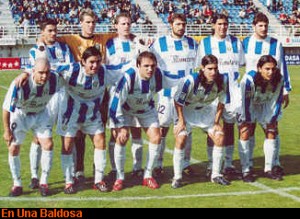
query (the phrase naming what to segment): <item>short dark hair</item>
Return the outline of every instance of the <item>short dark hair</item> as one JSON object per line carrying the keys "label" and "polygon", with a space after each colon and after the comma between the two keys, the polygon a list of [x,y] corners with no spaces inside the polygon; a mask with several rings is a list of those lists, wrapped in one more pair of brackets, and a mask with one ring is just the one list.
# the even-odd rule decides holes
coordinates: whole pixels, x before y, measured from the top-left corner
{"label": "short dark hair", "polygon": [[39,26],[42,31],[45,30],[48,25],[52,25],[57,26],[58,24],[58,22],[56,20],[52,19],[48,19],[41,21],[39,24]]}
{"label": "short dark hair", "polygon": [[87,59],[93,56],[100,56],[102,60],[102,55],[100,51],[95,47],[90,47],[88,48],[84,51],[84,52],[82,56],[82,60],[86,61]]}
{"label": "short dark hair", "polygon": [[215,15],[214,15],[212,20],[212,24],[216,24],[218,20],[224,20],[222,19],[226,20],[227,23],[229,23],[229,19],[228,16],[227,16],[223,14],[217,14]]}
{"label": "short dark hair", "polygon": [[170,20],[169,21],[170,24],[173,24],[177,19],[183,21],[187,23],[187,19],[185,15],[183,14],[176,13],[172,15]]}
{"label": "short dark hair", "polygon": [[269,18],[263,13],[260,12],[256,14],[253,21],[253,25],[257,25],[259,22],[263,22],[269,24]]}
{"label": "short dark hair", "polygon": [[210,64],[217,64],[218,66],[218,58],[216,56],[212,55],[207,55],[203,57],[201,63],[202,66],[204,67]]}
{"label": "short dark hair", "polygon": [[147,58],[148,58],[156,62],[157,64],[157,59],[156,57],[153,53],[146,51],[144,52],[143,52],[138,56],[137,61],[137,66],[141,65],[142,59]]}
{"label": "short dark hair", "polygon": [[114,24],[118,24],[119,23],[119,19],[122,18],[126,18],[130,19],[130,22],[132,20],[130,14],[128,13],[121,13],[117,15],[114,20]]}

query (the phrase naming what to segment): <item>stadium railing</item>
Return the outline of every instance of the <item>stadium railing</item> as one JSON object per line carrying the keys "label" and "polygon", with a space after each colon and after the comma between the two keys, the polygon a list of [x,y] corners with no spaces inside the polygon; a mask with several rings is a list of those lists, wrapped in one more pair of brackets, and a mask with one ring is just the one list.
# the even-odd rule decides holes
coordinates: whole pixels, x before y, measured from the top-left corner
{"label": "stadium railing", "polygon": [[[38,26],[19,27],[8,25],[4,25],[2,31],[1,38],[12,38],[16,39],[37,38],[41,34]],[[152,37],[163,35],[168,33],[169,29],[168,25],[132,25],[132,32],[137,35],[141,35],[145,36]],[[285,26],[279,25],[277,26],[270,26],[270,34],[276,37],[295,36],[300,36],[300,25],[290,26]],[[187,25],[187,35],[192,36],[205,36],[210,35],[212,30],[210,25]],[[240,36],[247,36],[252,33],[251,26],[243,25],[235,26],[237,25],[230,25],[229,29],[229,33],[233,35]],[[66,25],[64,26],[59,26],[59,35],[73,34],[77,34],[81,33],[81,25]],[[96,25],[96,33],[104,33],[115,32],[113,25]]]}

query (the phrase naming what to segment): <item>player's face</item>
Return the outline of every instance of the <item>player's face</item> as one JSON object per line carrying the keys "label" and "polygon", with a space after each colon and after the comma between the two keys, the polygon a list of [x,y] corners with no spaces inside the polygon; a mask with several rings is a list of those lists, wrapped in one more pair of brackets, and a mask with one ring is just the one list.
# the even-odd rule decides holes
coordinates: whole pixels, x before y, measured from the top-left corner
{"label": "player's face", "polygon": [[274,63],[270,62],[271,63],[265,63],[262,67],[258,69],[262,76],[264,80],[268,81],[272,80],[273,77],[276,71],[276,65]]}
{"label": "player's face", "polygon": [[149,58],[143,58],[140,65],[138,67],[141,78],[145,80],[150,80],[154,74],[156,70],[157,66],[157,63],[153,60]]}
{"label": "player's face", "polygon": [[83,65],[85,69],[86,74],[91,75],[97,74],[98,71],[101,65],[101,57],[99,56],[92,56],[90,57],[86,60],[82,60]]}
{"label": "player's face", "polygon": [[33,70],[33,77],[36,84],[41,85],[45,85],[47,82],[49,78],[50,74],[50,70],[49,66],[40,64],[42,65],[37,64]]}
{"label": "player's face", "polygon": [[55,25],[47,25],[45,29],[41,32],[42,38],[43,36],[44,41],[47,45],[51,45],[55,43],[56,42],[57,34],[57,26]]}
{"label": "player's face", "polygon": [[115,27],[117,30],[118,35],[121,37],[126,37],[130,36],[131,32],[131,19],[126,17],[121,17],[120,19],[119,17],[118,24],[115,25]]}
{"label": "player's face", "polygon": [[90,37],[94,35],[96,25],[96,21],[95,18],[94,18],[90,16],[84,16],[84,18],[82,22],[81,21],[82,31],[83,36],[88,37]]}
{"label": "player's face", "polygon": [[219,37],[217,38],[222,38],[222,39],[226,37],[227,35],[228,27],[229,25],[227,21],[225,20],[227,19],[218,19],[216,23],[216,24],[213,25],[213,28],[215,32],[215,36]]}
{"label": "player's face", "polygon": [[210,84],[214,82],[218,73],[218,65],[216,64],[209,64],[204,67],[202,67],[202,69],[204,73],[205,78],[207,79],[207,84],[208,82]]}
{"label": "player's face", "polygon": [[253,26],[254,31],[256,36],[260,39],[265,39],[267,37],[268,33],[268,24],[264,22],[258,22],[257,24]]}
{"label": "player's face", "polygon": [[173,37],[181,39],[184,35],[186,30],[186,24],[187,26],[186,22],[179,19],[175,19],[174,23],[171,25],[173,36]]}

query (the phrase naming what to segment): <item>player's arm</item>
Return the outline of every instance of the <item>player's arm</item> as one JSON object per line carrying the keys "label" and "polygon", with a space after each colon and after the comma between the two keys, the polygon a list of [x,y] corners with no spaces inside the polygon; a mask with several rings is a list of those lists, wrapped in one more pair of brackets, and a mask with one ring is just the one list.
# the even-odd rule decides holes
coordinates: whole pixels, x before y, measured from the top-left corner
{"label": "player's arm", "polygon": [[272,106],[273,110],[272,118],[270,122],[270,124],[272,124],[278,121],[278,119],[281,113],[282,101],[284,94],[283,96],[284,88],[284,82],[282,81],[277,87],[277,89],[270,103]]}
{"label": "player's arm", "polygon": [[8,147],[9,147],[14,138],[13,135],[13,134],[10,128],[10,112],[5,110],[4,108],[3,111],[2,116],[3,120],[3,124],[4,132],[3,136],[4,140],[6,143]]}
{"label": "player's arm", "polygon": [[178,123],[174,129],[174,132],[175,136],[178,136],[181,132],[186,130],[186,122],[184,116],[183,109],[185,105],[187,97],[188,97],[191,91],[193,86],[191,82],[191,78],[190,77],[186,77],[179,85],[176,93],[174,97],[175,107],[177,112],[178,118]]}
{"label": "player's arm", "polygon": [[222,129],[221,122],[221,120],[225,106],[223,103],[219,103],[217,108],[217,112],[215,117],[214,126],[215,126],[215,130],[220,129]]}
{"label": "player's arm", "polygon": [[241,112],[240,119],[243,123],[251,123],[251,109],[250,109],[252,101],[253,86],[254,86],[253,82],[249,79],[248,78],[244,78],[241,83],[242,104],[242,108]]}

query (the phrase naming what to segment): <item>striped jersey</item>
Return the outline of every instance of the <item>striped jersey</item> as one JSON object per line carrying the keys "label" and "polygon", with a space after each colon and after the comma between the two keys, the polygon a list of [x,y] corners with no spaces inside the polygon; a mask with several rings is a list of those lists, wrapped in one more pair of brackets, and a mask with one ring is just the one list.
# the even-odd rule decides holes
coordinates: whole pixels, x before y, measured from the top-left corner
{"label": "striped jersey", "polygon": [[3,105],[3,109],[9,112],[14,113],[16,109],[20,110],[26,114],[36,114],[42,112],[46,107],[50,100],[57,91],[61,88],[62,84],[62,79],[57,75],[51,72],[48,82],[44,85],[41,86],[35,83],[33,79],[33,75],[30,75],[26,84],[19,88],[15,86],[15,81],[11,84]]}
{"label": "striped jersey", "polygon": [[[185,36],[180,39],[176,39],[169,35],[158,38],[150,48],[150,51],[156,55],[158,62],[158,66],[162,71],[166,72],[166,76],[175,79],[181,79],[188,75],[194,73],[194,70],[198,46],[197,42],[193,39],[189,37]],[[164,90],[164,96],[171,97],[171,90]]]}
{"label": "striped jersey", "polygon": [[271,55],[276,59],[278,63],[278,67],[280,68],[281,72],[284,77],[284,87],[286,92],[290,92],[292,89],[290,78],[287,66],[285,59],[284,52],[282,45],[277,39],[271,37],[267,37],[267,38],[263,40],[258,40],[253,34],[253,36],[245,38],[243,42],[244,50],[245,50],[246,64],[246,72],[255,71],[257,71],[257,64],[262,55]]}
{"label": "striped jersey", "polygon": [[251,118],[252,118],[252,114],[255,110],[255,107],[259,107],[263,105],[267,106],[270,110],[269,111],[269,115],[266,115],[269,119],[268,123],[276,122],[281,113],[284,85],[284,80],[282,76],[281,81],[275,88],[273,85],[269,84],[265,87],[257,86],[255,83],[255,78],[257,75],[257,71],[251,71],[244,76],[241,83],[242,97],[242,102],[241,121],[246,122],[253,122]]}
{"label": "striped jersey", "polygon": [[133,67],[127,70],[122,78],[118,83],[115,89],[114,93],[110,107],[110,117],[117,125],[121,122],[117,119],[125,113],[138,114],[143,114],[149,112],[155,108],[154,94],[159,92],[164,88],[170,88],[177,85],[178,83],[177,79],[172,79],[168,77],[159,69],[157,69],[153,77],[149,80],[143,80],[138,72],[138,69]]}
{"label": "striped jersey", "polygon": [[217,98],[220,103],[226,104],[229,100],[225,90],[229,89],[229,82],[227,77],[222,76],[223,80],[223,86],[220,91],[216,83],[211,84],[206,87],[203,86],[201,81],[200,74],[194,74],[185,78],[180,84],[174,98],[177,103],[182,106],[193,109],[198,110],[213,103]]}
{"label": "striped jersey", "polygon": [[[35,60],[40,57],[47,57],[50,63],[51,67],[51,68],[54,72],[59,65],[69,64],[75,62],[74,56],[73,55],[70,50],[70,49],[67,44],[56,42],[52,45],[46,45],[48,46],[42,45],[36,45],[29,51],[30,63],[30,68],[33,68],[35,64]],[[43,46],[44,50],[42,51],[38,48],[42,46]]]}
{"label": "striped jersey", "polygon": [[75,116],[82,118],[79,119],[80,123],[84,123],[88,119],[96,119],[99,115],[104,93],[107,86],[115,84],[118,80],[120,76],[118,77],[114,74],[110,74],[103,65],[101,66],[98,72],[94,75],[87,75],[83,66],[79,63],[75,63],[63,66],[59,66],[57,70],[58,74],[62,76],[64,80],[66,92],[66,96],[68,99],[68,103],[67,110],[65,113],[65,119],[69,119]]}
{"label": "striped jersey", "polygon": [[110,70],[119,71],[121,70],[123,66],[129,63],[134,60],[136,60],[139,54],[145,50],[147,50],[146,46],[141,45],[136,37],[132,40],[123,40],[118,37],[111,39],[106,43],[106,68]]}
{"label": "striped jersey", "polygon": [[218,59],[218,64],[219,70],[221,74],[228,74],[230,81],[235,81],[239,79],[239,68],[245,64],[244,50],[242,44],[239,39],[231,35],[227,35],[224,39],[221,40],[213,36],[205,37],[201,42],[199,46],[197,57],[197,67],[200,67],[202,62],[203,57],[207,55],[215,55]]}

